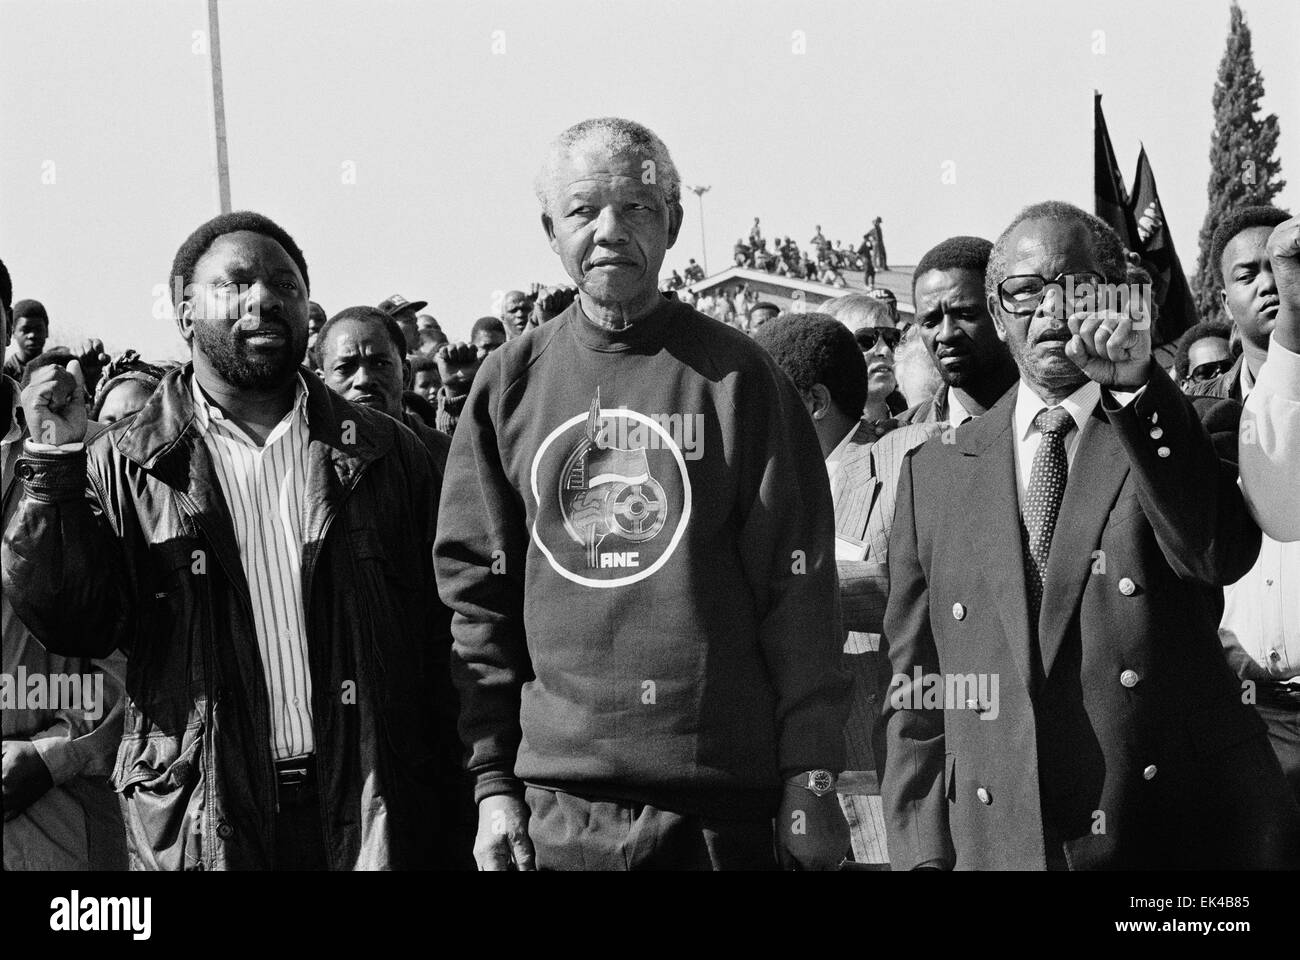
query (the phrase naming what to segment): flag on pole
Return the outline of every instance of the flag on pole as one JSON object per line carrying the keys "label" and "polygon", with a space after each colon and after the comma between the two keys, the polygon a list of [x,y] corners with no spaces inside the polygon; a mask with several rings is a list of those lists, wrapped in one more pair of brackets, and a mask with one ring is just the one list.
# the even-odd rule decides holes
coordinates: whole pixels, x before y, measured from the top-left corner
{"label": "flag on pole", "polygon": [[1130,205],[1130,216],[1135,222],[1137,243],[1134,249],[1153,278],[1153,299],[1157,307],[1157,318],[1152,342],[1157,345],[1173,342],[1186,330],[1198,322],[1193,296],[1175,248],[1159,197],[1150,163],[1143,146],[1138,159],[1134,190]]}
{"label": "flag on pole", "polygon": [[1129,199],[1110,139],[1101,105],[1101,94],[1094,91],[1094,174],[1095,214],[1114,228],[1126,249],[1136,249],[1137,230]]}

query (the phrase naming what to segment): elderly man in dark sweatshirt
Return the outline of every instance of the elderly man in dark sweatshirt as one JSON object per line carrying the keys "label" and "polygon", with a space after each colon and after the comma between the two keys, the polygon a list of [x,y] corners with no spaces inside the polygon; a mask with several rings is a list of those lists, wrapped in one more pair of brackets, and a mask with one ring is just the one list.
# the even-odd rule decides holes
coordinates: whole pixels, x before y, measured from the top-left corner
{"label": "elderly man in dark sweatshirt", "polygon": [[559,317],[489,354],[468,397],[450,454],[435,552],[439,591],[455,612],[452,668],[462,695],[461,732],[468,747],[480,819],[475,854],[481,869],[828,869],[843,862],[849,839],[833,786],[843,765],[848,683],[840,665],[841,632],[830,490],[817,439],[794,386],[771,358],[745,335],[657,292],[658,271],[681,226],[680,179],[662,140],[637,123],[606,117],[571,126],[553,143],[536,184],[546,236],[580,293]]}

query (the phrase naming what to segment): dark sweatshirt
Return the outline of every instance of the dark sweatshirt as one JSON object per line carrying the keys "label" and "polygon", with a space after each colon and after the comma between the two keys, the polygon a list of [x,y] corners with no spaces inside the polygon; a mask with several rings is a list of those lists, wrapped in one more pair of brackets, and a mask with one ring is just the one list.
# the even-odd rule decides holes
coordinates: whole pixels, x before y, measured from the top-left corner
{"label": "dark sweatshirt", "polygon": [[476,798],[521,790],[523,781],[596,798],[651,804],[684,813],[748,817],[772,816],[780,798],[780,779],[811,768],[842,769],[848,688],[840,663],[842,642],[829,484],[815,431],[793,385],[764,350],[743,334],[676,301],[669,301],[626,331],[606,331],[586,319],[577,301],[559,317],[492,352],[477,376],[455,433],[442,495],[435,557],[440,596],[454,611],[453,672],[462,696],[461,733],[470,750]]}

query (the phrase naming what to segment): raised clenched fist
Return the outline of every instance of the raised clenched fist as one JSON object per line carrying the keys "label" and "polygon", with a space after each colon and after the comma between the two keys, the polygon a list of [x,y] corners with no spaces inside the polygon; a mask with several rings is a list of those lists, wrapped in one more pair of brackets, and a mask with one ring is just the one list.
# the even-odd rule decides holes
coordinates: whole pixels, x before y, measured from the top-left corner
{"label": "raised clenched fist", "polygon": [[1270,259],[1280,302],[1273,334],[1282,346],[1294,352],[1300,352],[1300,217],[1292,217],[1274,228],[1267,242],[1266,249]]}
{"label": "raised clenched fist", "polygon": [[447,395],[454,397],[466,394],[481,364],[476,348],[464,342],[444,344],[434,355],[443,387]]}
{"label": "raised clenched fist", "polygon": [[1066,344],[1065,353],[1090,379],[1108,388],[1118,390],[1136,390],[1146,383],[1151,355],[1151,325],[1148,318],[1136,311],[1125,313],[1105,312],[1072,314],[1067,321],[1072,337]]}
{"label": "raised clenched fist", "polygon": [[88,420],[85,385],[79,362],[73,358],[66,367],[51,364],[35,371],[20,396],[30,439],[39,443],[57,445],[84,441],[87,432]]}

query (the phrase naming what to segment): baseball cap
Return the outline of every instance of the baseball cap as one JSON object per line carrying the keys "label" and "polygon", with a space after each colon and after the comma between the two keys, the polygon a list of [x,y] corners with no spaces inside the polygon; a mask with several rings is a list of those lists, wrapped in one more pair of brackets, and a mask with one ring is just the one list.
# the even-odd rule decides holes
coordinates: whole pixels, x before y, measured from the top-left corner
{"label": "baseball cap", "polygon": [[378,303],[378,309],[394,317],[400,312],[408,310],[417,312],[428,305],[428,301],[409,301],[399,294],[395,294]]}

